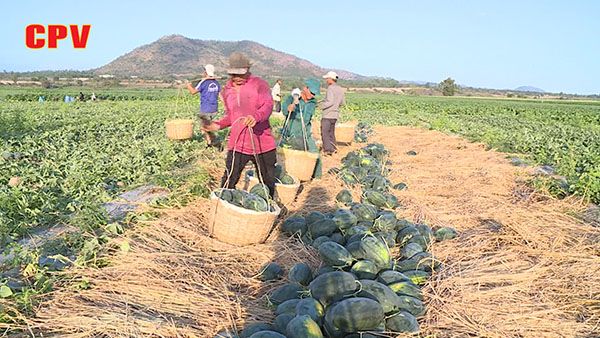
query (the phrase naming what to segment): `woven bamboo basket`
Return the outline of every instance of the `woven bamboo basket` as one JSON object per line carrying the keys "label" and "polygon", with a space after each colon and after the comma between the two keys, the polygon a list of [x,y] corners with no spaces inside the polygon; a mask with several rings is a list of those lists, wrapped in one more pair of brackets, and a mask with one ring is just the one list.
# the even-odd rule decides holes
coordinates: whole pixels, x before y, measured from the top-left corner
{"label": "woven bamboo basket", "polygon": [[217,197],[214,191],[210,196],[211,200],[211,212],[208,226],[209,234],[220,241],[234,245],[243,246],[265,242],[273,228],[274,223],[281,211],[279,207],[275,205],[273,212],[260,212],[246,209],[232,204]]}
{"label": "woven bamboo basket", "polygon": [[314,171],[319,154],[315,153],[284,148],[278,148],[277,152],[278,158],[278,163],[282,164],[284,171],[300,181],[310,181],[314,172]]}
{"label": "woven bamboo basket", "polygon": [[[290,205],[295,199],[300,186],[300,181],[294,177],[294,184],[287,184],[275,183],[275,198],[279,200],[279,202],[285,206]],[[258,177],[253,176],[248,176],[248,184],[245,185],[246,189],[250,189],[255,185],[259,183]]]}
{"label": "woven bamboo basket", "polygon": [[336,141],[339,143],[343,143],[350,144],[353,142],[355,134],[356,123],[352,122],[346,122],[348,123],[343,123],[336,125],[336,132],[335,130]]}
{"label": "woven bamboo basket", "polygon": [[193,136],[193,126],[194,122],[190,119],[177,119],[173,120],[165,121],[166,133],[167,137],[172,140],[182,140],[191,139]]}

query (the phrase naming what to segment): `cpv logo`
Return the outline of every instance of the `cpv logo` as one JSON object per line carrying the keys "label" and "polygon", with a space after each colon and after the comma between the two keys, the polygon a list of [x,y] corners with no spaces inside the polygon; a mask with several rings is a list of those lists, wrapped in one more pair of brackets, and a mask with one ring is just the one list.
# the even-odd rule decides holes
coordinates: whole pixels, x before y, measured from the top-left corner
{"label": "cpv logo", "polygon": [[61,40],[66,39],[70,33],[73,45],[73,48],[80,49],[86,48],[91,26],[90,24],[83,24],[80,31],[79,25],[56,25],[54,24],[45,26],[40,24],[30,24],[25,29],[25,43],[27,47],[34,49],[40,49],[46,47],[52,49],[58,47],[58,41]]}

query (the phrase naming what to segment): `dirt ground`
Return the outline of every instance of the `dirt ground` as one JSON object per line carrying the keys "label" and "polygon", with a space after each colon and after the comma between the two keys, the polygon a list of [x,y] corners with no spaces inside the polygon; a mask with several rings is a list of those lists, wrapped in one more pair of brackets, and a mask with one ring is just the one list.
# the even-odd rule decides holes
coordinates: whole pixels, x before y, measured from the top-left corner
{"label": "dirt ground", "polygon": [[[574,216],[585,207],[578,199],[557,200],[531,190],[525,183],[533,170],[511,165],[505,154],[487,150],[484,146],[438,132],[404,127],[378,127],[370,142],[382,142],[391,153],[392,183],[405,182],[409,188],[396,193],[404,207],[398,214],[413,221],[454,227],[461,233],[457,239],[434,244],[431,251],[443,264],[443,269],[434,274],[425,289],[428,312],[421,322],[423,332],[438,337],[597,337],[600,330],[600,231]],[[208,200],[201,199],[186,208],[165,211],[160,219],[137,227],[116,242],[127,240],[131,248],[127,253],[116,250],[108,259],[108,266],[102,269],[82,269],[76,272],[79,280],[91,284],[92,288],[59,288],[36,310],[36,317],[28,321],[28,330],[44,333],[44,337],[118,337],[127,336],[212,337],[218,330],[258,319],[272,320],[265,293],[282,282],[264,284],[254,277],[264,263],[274,260],[288,268],[295,262],[308,261],[316,268],[318,263],[315,253],[275,230],[265,244],[241,248],[223,244],[207,236]],[[335,209],[334,197],[342,187],[341,182],[329,174],[322,179],[305,184],[296,201],[286,209],[286,214]],[[324,159],[324,171],[337,166],[348,151],[360,148],[362,143],[339,148],[339,153]],[[417,156],[406,155],[409,150],[416,150]]]}

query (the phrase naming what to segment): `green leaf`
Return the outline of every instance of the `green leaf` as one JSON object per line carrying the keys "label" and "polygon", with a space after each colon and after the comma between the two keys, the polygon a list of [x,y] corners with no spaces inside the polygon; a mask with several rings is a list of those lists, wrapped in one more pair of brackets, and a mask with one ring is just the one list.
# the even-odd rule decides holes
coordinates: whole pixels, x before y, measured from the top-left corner
{"label": "green leaf", "polygon": [[13,295],[13,293],[11,289],[7,286],[5,285],[1,285],[0,288],[0,298],[7,298]]}
{"label": "green leaf", "polygon": [[121,252],[122,252],[126,253],[130,251],[130,245],[128,241],[124,241],[120,244],[120,248]]}

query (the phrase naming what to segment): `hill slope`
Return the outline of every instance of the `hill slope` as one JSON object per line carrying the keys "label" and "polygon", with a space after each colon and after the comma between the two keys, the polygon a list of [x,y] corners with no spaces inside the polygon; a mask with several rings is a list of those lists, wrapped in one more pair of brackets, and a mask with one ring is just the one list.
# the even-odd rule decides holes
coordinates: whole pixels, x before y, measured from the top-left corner
{"label": "hill slope", "polygon": [[[301,58],[276,50],[252,41],[221,41],[192,39],[179,35],[169,35],[149,44],[141,46],[103,66],[94,70],[95,74],[108,74],[124,76],[139,76],[143,77],[166,76],[170,75],[183,76],[197,75],[201,73],[203,65],[209,63],[215,65],[218,75],[224,75],[228,60],[228,56],[234,51],[243,51],[253,62],[252,72],[259,75],[289,78],[293,77],[322,76],[327,70]],[[353,80],[366,79],[366,77],[346,71],[339,70],[338,73],[342,79]]]}

